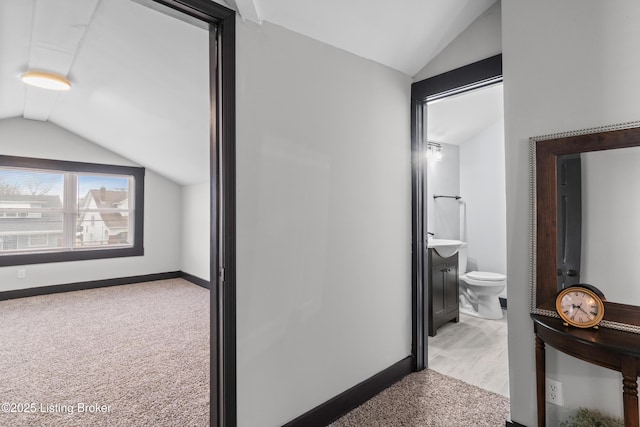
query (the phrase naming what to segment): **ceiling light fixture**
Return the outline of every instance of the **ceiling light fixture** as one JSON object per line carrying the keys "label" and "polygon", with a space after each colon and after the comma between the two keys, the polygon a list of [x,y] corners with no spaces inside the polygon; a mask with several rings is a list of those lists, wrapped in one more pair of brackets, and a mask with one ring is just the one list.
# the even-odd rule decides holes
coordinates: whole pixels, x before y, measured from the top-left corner
{"label": "ceiling light fixture", "polygon": [[30,85],[41,88],[60,91],[69,90],[71,87],[71,82],[63,76],[47,72],[39,71],[29,71],[21,75],[22,81]]}

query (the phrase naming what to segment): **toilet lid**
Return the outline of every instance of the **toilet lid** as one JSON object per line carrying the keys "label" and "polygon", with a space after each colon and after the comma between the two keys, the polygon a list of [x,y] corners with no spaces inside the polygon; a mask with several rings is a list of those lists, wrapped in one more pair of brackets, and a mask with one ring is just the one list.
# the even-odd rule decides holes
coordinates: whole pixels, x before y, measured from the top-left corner
{"label": "toilet lid", "polygon": [[504,281],[506,278],[506,276],[502,274],[490,272],[474,271],[472,272],[466,273],[466,276],[471,279],[477,280],[492,281]]}

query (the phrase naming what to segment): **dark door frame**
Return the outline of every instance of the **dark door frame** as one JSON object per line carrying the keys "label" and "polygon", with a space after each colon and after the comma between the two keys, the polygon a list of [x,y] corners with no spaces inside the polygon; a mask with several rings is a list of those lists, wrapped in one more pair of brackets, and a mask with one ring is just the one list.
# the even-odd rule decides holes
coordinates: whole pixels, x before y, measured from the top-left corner
{"label": "dark door frame", "polygon": [[474,63],[412,84],[411,89],[411,141],[412,171],[411,175],[412,199],[412,355],[414,364],[413,369],[418,372],[428,366],[427,344],[428,294],[427,274],[428,268],[425,247],[427,238],[426,229],[427,219],[424,192],[426,188],[426,140],[423,135],[426,130],[424,115],[427,101],[436,97],[445,97],[497,83],[502,80],[502,55],[500,54]]}
{"label": "dark door frame", "polygon": [[152,0],[157,3],[197,19],[207,25],[209,30],[210,98],[211,121],[210,134],[210,175],[211,201],[210,252],[211,256],[210,269],[210,331],[210,425],[218,427],[235,427],[237,423],[236,368],[236,320],[235,208],[235,12],[210,0]]}

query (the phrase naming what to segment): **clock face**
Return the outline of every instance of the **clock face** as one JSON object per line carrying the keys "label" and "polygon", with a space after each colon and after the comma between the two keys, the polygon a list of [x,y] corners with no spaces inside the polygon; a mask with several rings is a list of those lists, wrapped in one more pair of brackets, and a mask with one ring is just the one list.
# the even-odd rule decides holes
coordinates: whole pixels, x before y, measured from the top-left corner
{"label": "clock face", "polygon": [[590,290],[578,287],[566,288],[558,294],[556,301],[556,308],[561,318],[566,322],[571,325],[585,328],[595,326],[601,321],[604,314],[604,306],[601,299],[594,293]]}

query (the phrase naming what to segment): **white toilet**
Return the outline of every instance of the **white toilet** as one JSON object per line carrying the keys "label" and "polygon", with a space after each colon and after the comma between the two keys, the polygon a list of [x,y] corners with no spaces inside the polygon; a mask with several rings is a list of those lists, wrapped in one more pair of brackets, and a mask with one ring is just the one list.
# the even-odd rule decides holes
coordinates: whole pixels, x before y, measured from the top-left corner
{"label": "white toilet", "polygon": [[503,314],[498,295],[505,289],[506,283],[506,276],[498,273],[476,271],[470,272],[466,272],[467,264],[467,243],[463,243],[458,252],[460,278],[460,312],[474,316],[489,319],[503,319]]}

